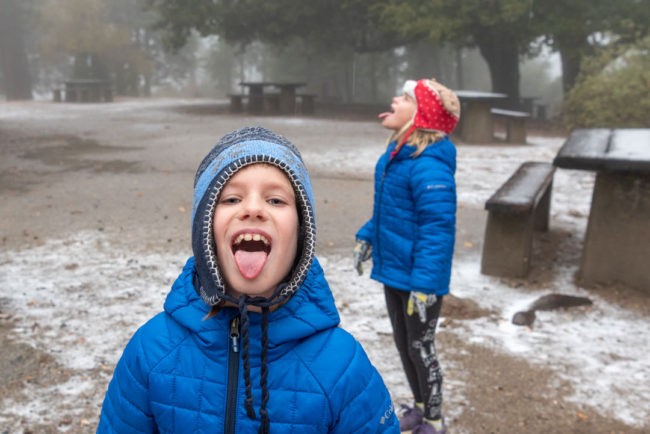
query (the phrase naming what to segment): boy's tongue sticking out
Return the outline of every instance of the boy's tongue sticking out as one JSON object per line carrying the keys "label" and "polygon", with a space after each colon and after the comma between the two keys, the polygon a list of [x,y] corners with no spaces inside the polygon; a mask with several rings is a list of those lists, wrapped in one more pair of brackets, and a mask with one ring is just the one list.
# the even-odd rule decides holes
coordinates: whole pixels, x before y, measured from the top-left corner
{"label": "boy's tongue sticking out", "polygon": [[241,234],[234,241],[233,246],[234,258],[240,273],[247,279],[255,279],[261,272],[268,258],[270,251],[270,245],[267,238],[259,234]]}

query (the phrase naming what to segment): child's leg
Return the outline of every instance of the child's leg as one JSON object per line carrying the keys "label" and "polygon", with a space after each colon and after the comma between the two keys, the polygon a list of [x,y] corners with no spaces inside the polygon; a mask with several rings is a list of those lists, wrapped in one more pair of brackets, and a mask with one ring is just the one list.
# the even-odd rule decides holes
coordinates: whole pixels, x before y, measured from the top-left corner
{"label": "child's leg", "polygon": [[405,322],[407,305],[409,292],[395,289],[388,286],[384,286],[385,297],[389,316],[393,330],[393,335],[396,346],[402,362],[403,368],[416,402],[422,403],[424,399],[420,391],[416,369],[409,354],[409,341]]}
{"label": "child's leg", "polygon": [[442,393],[442,375],[437,357],[435,346],[435,331],[442,304],[442,297],[438,297],[435,304],[427,308],[425,322],[421,321],[420,316],[415,313],[411,316],[405,315],[405,321],[409,345],[409,355],[416,372],[421,393],[424,403],[424,414],[426,419],[437,420],[441,418]]}

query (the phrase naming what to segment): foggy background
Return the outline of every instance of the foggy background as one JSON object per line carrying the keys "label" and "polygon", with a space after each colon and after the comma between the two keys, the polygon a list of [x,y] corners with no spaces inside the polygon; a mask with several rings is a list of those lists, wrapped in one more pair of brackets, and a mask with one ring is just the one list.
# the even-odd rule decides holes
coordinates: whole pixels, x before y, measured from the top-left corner
{"label": "foggy background", "polygon": [[[225,98],[228,94],[242,92],[238,82],[258,80],[306,82],[303,92],[316,94],[318,103],[388,103],[406,78],[434,77],[451,88],[501,92],[510,98],[501,105],[530,112],[537,119],[558,116],[565,97],[575,87],[582,87],[575,97],[578,112],[598,98],[603,83],[588,83],[588,78],[601,77],[606,66],[627,53],[640,53],[644,71],[648,63],[650,0],[483,0],[455,1],[347,0],[306,2],[299,0],[199,0],[187,3],[170,0],[0,0],[0,99],[51,99],[54,91],[70,78],[97,78],[110,80],[115,97],[184,97]],[[637,102],[639,92],[648,92],[648,72],[630,73],[633,83],[628,101],[620,102],[626,109]],[[574,114],[568,124],[576,127],[589,122]],[[534,105],[525,105],[521,97],[535,97]],[[648,124],[648,115],[641,115],[635,123]],[[618,86],[622,79],[609,77]],[[611,102],[602,101],[598,104],[611,107]]]}

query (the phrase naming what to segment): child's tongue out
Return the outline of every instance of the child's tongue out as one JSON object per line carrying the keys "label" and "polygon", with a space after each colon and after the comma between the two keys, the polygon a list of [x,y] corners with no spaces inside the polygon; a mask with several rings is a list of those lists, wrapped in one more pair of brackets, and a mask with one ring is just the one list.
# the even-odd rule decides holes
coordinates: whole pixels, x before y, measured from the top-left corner
{"label": "child's tongue out", "polygon": [[379,118],[382,119],[392,114],[392,112],[383,112],[378,115]]}
{"label": "child's tongue out", "polygon": [[268,254],[263,250],[249,251],[240,249],[235,252],[234,256],[236,264],[242,276],[248,279],[255,279],[261,272],[268,258]]}

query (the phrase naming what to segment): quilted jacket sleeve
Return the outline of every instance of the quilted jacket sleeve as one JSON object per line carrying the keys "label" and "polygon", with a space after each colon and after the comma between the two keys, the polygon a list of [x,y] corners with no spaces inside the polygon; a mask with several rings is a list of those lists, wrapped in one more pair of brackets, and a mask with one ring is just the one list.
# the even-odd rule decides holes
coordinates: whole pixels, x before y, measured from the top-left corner
{"label": "quilted jacket sleeve", "polygon": [[[339,346],[333,357],[339,358],[339,363],[330,364],[330,368],[336,365],[345,367],[343,371],[335,378],[330,395],[330,400],[335,418],[335,425],[329,428],[331,433],[399,433],[399,425],[390,395],[381,377],[369,360],[361,345],[350,335],[341,329],[336,329],[337,333],[346,335],[342,339],[338,340]],[[344,361],[340,360],[342,356],[350,359]]]}
{"label": "quilted jacket sleeve", "polygon": [[[451,168],[435,158],[421,159],[413,168],[410,178],[411,187],[415,207],[418,230],[418,237],[415,241],[413,249],[413,266],[410,278],[410,290],[441,295],[448,293],[448,286],[451,270],[451,264],[455,239],[456,193],[454,174]],[[431,288],[432,282],[436,282],[437,287]]]}
{"label": "quilted jacket sleeve", "polygon": [[142,327],[132,338],[125,349],[122,356],[117,365],[107,391],[103,404],[97,433],[152,433],[157,432],[156,424],[153,419],[149,405],[148,386],[148,378],[149,366],[146,359],[146,355],[142,345],[144,332]]}
{"label": "quilted jacket sleeve", "polygon": [[369,221],[360,228],[356,235],[356,239],[358,239],[366,241],[370,243],[372,243],[372,239],[371,238],[373,231],[373,220],[372,217]]}

